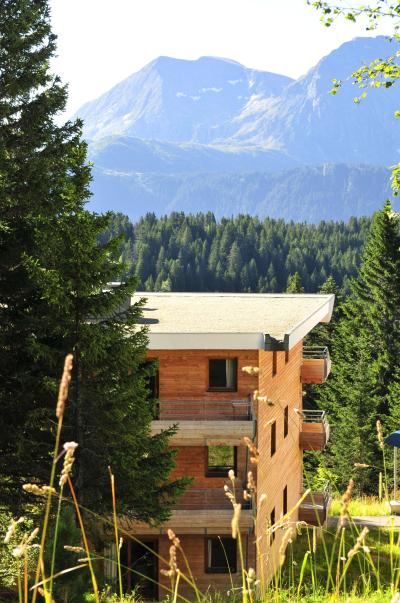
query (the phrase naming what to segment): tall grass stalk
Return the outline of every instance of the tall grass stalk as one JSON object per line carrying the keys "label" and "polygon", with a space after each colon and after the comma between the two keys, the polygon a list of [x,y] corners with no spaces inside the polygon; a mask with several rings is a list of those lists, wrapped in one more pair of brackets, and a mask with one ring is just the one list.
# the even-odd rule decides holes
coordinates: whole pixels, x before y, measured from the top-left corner
{"label": "tall grass stalk", "polygon": [[[53,453],[49,486],[46,502],[39,553],[35,577],[35,584],[39,581],[40,572],[45,580],[45,576],[43,570],[43,566],[44,552],[51,508],[52,498],[52,489],[54,486],[56,472],[63,420],[65,404],[68,397],[69,385],[71,378],[73,357],[70,353],[65,359],[63,374],[61,380],[59,390],[56,410],[57,426],[55,444]],[[37,589],[33,588],[32,603],[35,603],[37,598]],[[47,590],[45,585],[44,590],[47,597]]]}
{"label": "tall grass stalk", "polygon": [[89,546],[83,521],[79,505],[76,496],[73,484],[71,479],[69,475],[67,476],[68,483],[74,503],[79,524],[86,553],[93,586],[96,603],[100,603],[99,593],[96,576],[93,568]]}
{"label": "tall grass stalk", "polygon": [[116,550],[117,559],[118,579],[120,596],[121,602],[123,598],[123,592],[122,575],[120,559],[120,545],[118,532],[118,528],[116,504],[115,478],[111,470],[111,467],[108,467],[109,471],[111,484],[112,504],[113,508],[113,516],[114,530]]}

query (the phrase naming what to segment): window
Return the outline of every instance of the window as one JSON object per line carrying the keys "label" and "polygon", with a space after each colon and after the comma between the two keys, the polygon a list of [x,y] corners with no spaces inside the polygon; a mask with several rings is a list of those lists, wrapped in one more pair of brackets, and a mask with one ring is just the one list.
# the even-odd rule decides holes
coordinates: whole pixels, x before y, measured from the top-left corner
{"label": "window", "polygon": [[147,361],[142,365],[146,372],[146,384],[148,392],[148,399],[155,399],[159,398],[159,380],[158,359],[156,360]]}
{"label": "window", "polygon": [[207,467],[206,476],[211,477],[227,477],[228,471],[233,468],[236,475],[237,456],[237,447],[226,445],[215,445],[213,446],[208,446],[207,451]]}
{"label": "window", "polygon": [[236,573],[237,569],[237,547],[236,540],[227,537],[221,538],[212,537],[214,538],[206,538],[206,549],[205,553],[206,561],[205,573]]}
{"label": "window", "polygon": [[287,487],[286,485],[283,491],[283,505],[282,507],[283,511],[283,515],[286,515],[288,511],[288,492]]}
{"label": "window", "polygon": [[275,454],[276,450],[276,421],[274,421],[271,425],[271,457]]}
{"label": "window", "polygon": [[289,361],[289,352],[287,349],[285,352],[285,363],[286,365]]}
{"label": "window", "polygon": [[[270,515],[270,527],[274,526],[275,522],[275,507],[274,507],[271,512]],[[270,543],[272,544],[275,539],[275,531],[272,531],[270,534]]]}
{"label": "window", "polygon": [[287,405],[284,409],[284,438],[287,437],[289,430],[289,410]]}
{"label": "window", "polygon": [[224,390],[233,391],[237,391],[237,359],[209,359],[209,390],[213,391]]}
{"label": "window", "polygon": [[155,419],[159,418],[159,380],[158,359],[155,360],[147,361],[142,365],[145,370],[145,375],[147,394],[147,399],[152,406],[152,410],[153,418]]}
{"label": "window", "polygon": [[277,352],[275,351],[273,351],[272,364],[272,376],[275,376],[277,373]]}

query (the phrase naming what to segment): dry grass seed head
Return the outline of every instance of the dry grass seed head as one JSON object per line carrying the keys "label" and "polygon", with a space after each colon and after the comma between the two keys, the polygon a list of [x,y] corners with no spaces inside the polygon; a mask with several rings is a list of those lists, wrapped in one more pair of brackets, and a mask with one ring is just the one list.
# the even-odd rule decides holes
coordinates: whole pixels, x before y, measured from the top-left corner
{"label": "dry grass seed head", "polygon": [[76,553],[80,553],[85,552],[85,549],[81,547],[76,546],[64,545],[65,546],[63,548],[67,551]]}
{"label": "dry grass seed head", "polygon": [[371,465],[363,463],[354,463],[354,467],[358,469],[366,469],[371,467]]}
{"label": "dry grass seed head", "polygon": [[243,367],[242,368],[242,372],[244,372],[250,375],[257,375],[259,372],[259,367],[251,366],[245,366]]}
{"label": "dry grass seed head", "polygon": [[4,544],[8,544],[13,536],[15,535],[17,528],[18,525],[22,523],[25,519],[24,517],[20,517],[19,519],[15,521],[16,520],[12,519],[7,530],[4,540]]}
{"label": "dry grass seed head", "polygon": [[71,376],[73,365],[73,354],[68,354],[65,359],[64,365],[64,369],[60,383],[57,403],[56,412],[56,417],[59,418],[63,416],[64,411],[65,407],[65,403],[68,397],[69,385],[71,380]]}
{"label": "dry grass seed head", "polygon": [[63,447],[66,452],[65,454],[63,467],[60,478],[59,483],[60,487],[63,487],[67,481],[72,469],[75,459],[74,457],[75,451],[78,446],[78,444],[74,442],[66,442]]}
{"label": "dry grass seed head", "polygon": [[288,545],[288,544],[292,543],[293,540],[296,535],[296,531],[291,525],[290,527],[286,529],[281,542],[279,549],[279,553],[280,565],[282,566],[285,561],[286,555],[286,549]]}
{"label": "dry grass seed head", "polygon": [[250,462],[253,464],[258,464],[259,458],[259,452],[256,446],[252,440],[248,437],[247,436],[243,438],[243,440],[249,451],[250,455]]}
{"label": "dry grass seed head", "polygon": [[364,542],[367,535],[369,531],[368,527],[365,526],[358,536],[354,545],[352,549],[350,549],[348,553],[348,557],[349,559],[355,555],[362,549],[366,552],[368,553],[369,552],[369,548],[365,546]]}
{"label": "dry grass seed head", "polygon": [[239,503],[234,503],[233,506],[233,516],[231,522],[232,534],[232,538],[236,540],[238,534],[240,517],[241,511],[241,504]]}
{"label": "dry grass seed head", "polygon": [[342,497],[341,504],[341,509],[338,527],[341,528],[345,526],[346,520],[349,516],[349,506],[354,486],[354,482],[353,479],[350,479],[346,490]]}
{"label": "dry grass seed head", "polygon": [[31,484],[29,483],[22,486],[23,490],[31,494],[38,496],[47,496],[50,492],[50,494],[54,495],[57,493],[55,489],[55,488],[48,486],[39,486],[36,484]]}
{"label": "dry grass seed head", "polygon": [[162,574],[171,578],[175,576],[178,572],[177,562],[176,551],[176,547],[174,544],[170,546],[169,551],[170,558],[169,559],[169,565],[170,569],[168,570],[162,569],[161,572]]}
{"label": "dry grass seed head", "polygon": [[380,420],[377,420],[376,425],[377,432],[377,436],[380,448],[383,450],[384,448],[384,440],[382,426]]}

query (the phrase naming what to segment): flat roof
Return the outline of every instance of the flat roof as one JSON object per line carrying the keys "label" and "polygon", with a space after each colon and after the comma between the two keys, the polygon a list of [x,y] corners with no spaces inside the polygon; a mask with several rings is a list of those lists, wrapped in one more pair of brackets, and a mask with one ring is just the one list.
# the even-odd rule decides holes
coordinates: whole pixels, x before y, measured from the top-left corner
{"label": "flat roof", "polygon": [[149,327],[149,349],[264,349],[289,350],[320,322],[330,322],[334,301],[334,295],[318,294],[250,294],[228,293],[169,293],[137,292],[132,299],[133,303],[144,297],[147,300],[143,310],[143,317],[140,323]]}

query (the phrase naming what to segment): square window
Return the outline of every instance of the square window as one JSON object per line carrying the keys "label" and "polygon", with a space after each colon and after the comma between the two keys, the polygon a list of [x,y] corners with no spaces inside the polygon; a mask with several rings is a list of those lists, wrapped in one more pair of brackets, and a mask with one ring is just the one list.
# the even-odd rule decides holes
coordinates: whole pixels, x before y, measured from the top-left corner
{"label": "square window", "polygon": [[234,470],[236,475],[237,455],[237,447],[226,445],[216,445],[214,446],[208,446],[207,451],[207,467],[206,476],[211,477],[227,477],[230,469]]}
{"label": "square window", "polygon": [[277,373],[277,352],[275,351],[273,351],[272,364],[272,376],[275,376]]}
{"label": "square window", "polygon": [[276,421],[274,421],[271,425],[271,457],[275,454],[276,450]]}
{"label": "square window", "polygon": [[286,485],[283,491],[283,515],[286,515],[288,511],[288,490]]}
{"label": "square window", "polygon": [[287,405],[284,410],[284,438],[286,438],[288,434],[289,430],[289,410]]}
{"label": "square window", "polygon": [[237,359],[209,359],[209,390],[222,391],[237,391]]}
{"label": "square window", "polygon": [[211,538],[206,538],[206,573],[236,573],[237,569],[237,545],[236,540],[229,538],[221,538],[213,537]]}
{"label": "square window", "polygon": [[[271,512],[270,515],[270,527],[273,527],[275,524],[276,519],[275,514],[275,507],[274,507]],[[272,544],[275,539],[275,531],[272,531],[270,534],[270,543]]]}

